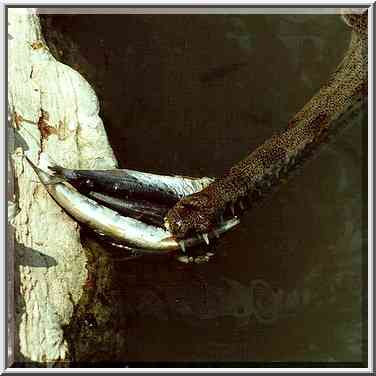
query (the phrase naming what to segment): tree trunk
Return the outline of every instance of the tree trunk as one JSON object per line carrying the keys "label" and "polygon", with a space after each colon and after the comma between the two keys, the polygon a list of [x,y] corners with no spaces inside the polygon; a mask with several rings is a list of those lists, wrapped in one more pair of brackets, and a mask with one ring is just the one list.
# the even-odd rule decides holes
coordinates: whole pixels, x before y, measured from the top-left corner
{"label": "tree trunk", "polygon": [[9,315],[11,335],[9,339],[9,366],[13,362],[39,362],[43,364],[61,362],[69,364],[71,350],[65,337],[63,328],[71,323],[75,307],[82,297],[89,272],[88,252],[81,243],[78,224],[69,217],[50,197],[24,158],[24,152],[35,162],[42,166],[47,157],[65,167],[99,169],[114,168],[117,164],[98,113],[99,109],[97,98],[93,90],[80,74],[55,59],[46,46],[35,10],[30,9],[10,8],[8,12],[8,41],[9,49],[8,62],[9,138],[8,188],[9,222],[9,271],[15,273],[10,278],[11,285],[9,302],[12,310]]}

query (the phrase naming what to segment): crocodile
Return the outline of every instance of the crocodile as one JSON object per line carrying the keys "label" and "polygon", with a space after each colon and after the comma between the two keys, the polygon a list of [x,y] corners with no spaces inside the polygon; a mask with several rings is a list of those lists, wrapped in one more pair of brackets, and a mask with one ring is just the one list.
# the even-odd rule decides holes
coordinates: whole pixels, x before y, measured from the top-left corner
{"label": "crocodile", "polygon": [[[55,176],[69,182],[82,192],[112,209],[156,226],[154,231],[163,226],[174,239],[172,249],[178,243],[182,250],[194,243],[192,239],[201,239],[208,243],[210,238],[218,237],[218,229],[228,229],[224,224],[231,223],[231,227],[238,222],[234,209],[248,209],[259,203],[271,192],[283,184],[301,165],[314,156],[322,145],[326,144],[329,138],[348,124],[353,117],[363,110],[367,94],[367,82],[368,64],[367,52],[368,32],[367,11],[349,10],[341,15],[346,24],[352,29],[350,44],[342,61],[331,76],[329,80],[288,123],[286,129],[278,134],[272,136],[245,158],[233,166],[222,178],[193,178],[177,176],[163,176],[130,170],[72,170],[55,165],[49,167]],[[121,200],[128,200],[127,204],[122,204]],[[153,248],[155,244],[148,244]]]}
{"label": "crocodile", "polygon": [[165,218],[165,226],[177,239],[182,239],[193,234],[206,235],[214,227],[223,213],[230,208],[234,213],[234,206],[238,205],[243,209],[245,200],[251,207],[254,202],[259,201],[272,187],[280,184],[302,163],[317,153],[318,147],[327,141],[330,135],[342,128],[345,123],[342,117],[359,111],[367,94],[367,26],[367,12],[361,13],[343,13],[342,18],[352,29],[350,45],[342,61],[328,81],[288,123],[286,130],[277,135],[272,136],[245,158],[233,166],[226,175],[217,179],[202,190],[181,199],[168,212]]}

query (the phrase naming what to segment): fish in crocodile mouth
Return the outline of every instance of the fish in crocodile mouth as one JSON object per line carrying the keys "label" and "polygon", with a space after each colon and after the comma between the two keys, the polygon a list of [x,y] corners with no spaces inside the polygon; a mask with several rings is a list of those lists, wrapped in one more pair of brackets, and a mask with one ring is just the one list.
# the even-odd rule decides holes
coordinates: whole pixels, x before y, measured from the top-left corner
{"label": "fish in crocodile mouth", "polygon": [[[158,175],[129,170],[73,170],[54,165],[49,166],[50,174],[42,171],[30,161],[39,178],[55,201],[79,222],[88,224],[97,232],[135,248],[158,252],[168,252],[179,248],[185,252],[186,248],[204,242],[208,244],[210,239],[216,237],[239,224],[237,215],[261,201],[270,192],[282,184],[296,169],[317,152],[320,146],[345,125],[362,109],[367,95],[367,84],[368,62],[366,50],[368,40],[367,25],[367,12],[360,14],[342,14],[343,20],[353,29],[349,47],[341,63],[328,81],[288,123],[285,131],[273,136],[232,167],[227,175],[217,178],[193,178],[169,175]],[[68,182],[76,188],[69,187],[63,182]]]}
{"label": "fish in crocodile mouth", "polygon": [[[163,226],[164,215],[171,206],[181,197],[198,191],[213,181],[210,177],[197,179],[179,176],[164,176],[128,170],[105,170],[97,171],[65,169],[55,165],[48,166],[53,173],[44,171],[36,165],[25,155],[27,160],[50,195],[70,216],[80,223],[91,229],[104,239],[110,239],[112,244],[128,250],[133,250],[143,254],[155,254],[168,253],[178,250],[186,252],[186,248],[209,241],[209,237],[218,237],[239,224],[239,220],[233,217],[225,220],[213,229],[212,233],[207,236],[193,236],[178,240],[168,231]],[[130,185],[129,192],[137,182],[138,186],[127,199],[116,197],[115,193],[126,191],[126,187]],[[157,200],[161,191],[163,197],[165,192],[174,197],[170,206]],[[106,193],[98,192],[104,185]],[[111,176],[111,185],[108,181],[107,176]]]}

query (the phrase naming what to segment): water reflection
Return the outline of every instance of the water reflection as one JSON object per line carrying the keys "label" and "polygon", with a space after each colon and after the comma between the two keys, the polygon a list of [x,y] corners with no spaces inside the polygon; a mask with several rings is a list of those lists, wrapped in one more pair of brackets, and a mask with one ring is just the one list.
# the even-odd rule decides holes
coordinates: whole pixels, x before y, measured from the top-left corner
{"label": "water reflection", "polygon": [[[362,148],[359,142],[365,117],[358,119],[333,143],[328,147],[297,176],[262,206],[242,218],[242,226],[222,239],[215,247],[216,255],[209,265],[182,266],[172,262],[143,261],[119,268],[120,285],[128,287],[120,293],[128,303],[122,307],[133,325],[128,340],[132,349],[127,354],[129,361],[196,361],[289,362],[293,361],[342,363],[361,361],[365,357],[364,305],[363,262],[366,250],[366,235],[364,231],[364,187],[362,183]],[[142,348],[134,348],[135,338],[142,334]],[[161,343],[155,343],[157,335],[164,337]],[[150,330],[150,321],[154,327]]]}
{"label": "water reflection", "polygon": [[[192,297],[186,293],[180,295],[173,292],[169,292],[161,286],[152,290],[142,290],[135,296],[132,306],[128,308],[129,314],[141,317],[153,316],[162,320],[169,320],[169,312],[173,312],[173,314],[186,320],[192,319],[192,326],[199,320],[208,320],[226,317],[231,317],[237,319],[237,326],[248,325],[251,319],[261,324],[274,324],[278,320],[295,315],[310,303],[311,295],[310,291],[302,291],[294,290],[287,292],[278,288],[274,289],[267,281],[260,279],[251,281],[250,285],[244,285],[235,280],[220,277],[216,283],[207,284],[203,280],[200,288],[193,288]],[[118,294],[115,290],[113,294]]]}

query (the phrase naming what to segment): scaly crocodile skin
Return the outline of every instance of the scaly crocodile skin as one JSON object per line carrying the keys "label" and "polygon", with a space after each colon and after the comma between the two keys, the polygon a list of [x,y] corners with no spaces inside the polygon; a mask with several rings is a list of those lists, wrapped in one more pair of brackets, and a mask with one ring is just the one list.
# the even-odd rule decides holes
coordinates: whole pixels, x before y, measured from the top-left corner
{"label": "scaly crocodile skin", "polygon": [[221,178],[216,180],[205,189],[181,200],[167,213],[165,220],[166,227],[178,238],[183,238],[191,232],[208,233],[226,208],[233,205],[244,197],[251,201],[259,199],[259,193],[266,187],[277,184],[281,181],[281,177],[291,172],[296,164],[326,139],[332,128],[336,128],[336,118],[350,110],[367,95],[367,12],[360,14],[342,14],[343,19],[352,29],[352,36],[349,48],[342,61],[327,83],[289,122],[286,130],[279,135],[274,136],[255,150],[247,157],[231,168],[228,174]]}

